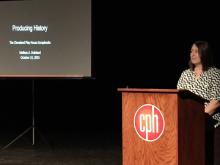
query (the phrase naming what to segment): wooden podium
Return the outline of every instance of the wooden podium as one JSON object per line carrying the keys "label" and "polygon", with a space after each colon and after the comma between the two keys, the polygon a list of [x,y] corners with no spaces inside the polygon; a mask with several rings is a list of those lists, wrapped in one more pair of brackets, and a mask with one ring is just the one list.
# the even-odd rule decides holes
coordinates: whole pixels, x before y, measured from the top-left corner
{"label": "wooden podium", "polygon": [[[122,135],[123,165],[205,165],[205,125],[204,100],[188,91],[184,91],[173,89],[138,89],[120,88],[118,89],[122,94]],[[140,107],[147,104],[152,105],[158,108],[162,114],[164,119],[164,129],[162,134],[157,140],[151,141],[147,141],[140,137],[136,131],[134,119],[135,115]],[[144,118],[142,114],[142,120],[139,125],[143,124],[145,118]],[[145,125],[141,128],[143,132],[148,126]]]}

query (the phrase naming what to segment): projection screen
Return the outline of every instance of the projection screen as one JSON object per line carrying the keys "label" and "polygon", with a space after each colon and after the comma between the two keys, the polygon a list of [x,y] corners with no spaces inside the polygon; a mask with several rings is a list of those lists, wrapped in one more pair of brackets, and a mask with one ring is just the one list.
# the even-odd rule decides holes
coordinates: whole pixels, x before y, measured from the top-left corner
{"label": "projection screen", "polygon": [[91,60],[91,0],[24,0],[22,1],[0,1],[0,77],[92,77]]}

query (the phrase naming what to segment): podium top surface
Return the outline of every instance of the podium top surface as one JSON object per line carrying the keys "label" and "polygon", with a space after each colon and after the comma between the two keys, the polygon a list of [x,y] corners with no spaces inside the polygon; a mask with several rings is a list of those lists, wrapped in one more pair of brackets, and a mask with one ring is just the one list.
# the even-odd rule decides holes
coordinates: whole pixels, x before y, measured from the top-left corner
{"label": "podium top surface", "polygon": [[153,89],[139,88],[118,88],[117,90],[121,92],[146,92],[161,93],[177,93],[181,91],[177,89]]}
{"label": "podium top surface", "polygon": [[182,97],[187,98],[185,97],[189,98],[193,98],[199,100],[203,102],[207,102],[209,101],[205,99],[187,90],[171,89],[161,89],[145,88],[118,88],[117,91],[121,92],[132,93],[130,92],[135,93],[163,93],[165,94],[170,93],[180,95]]}

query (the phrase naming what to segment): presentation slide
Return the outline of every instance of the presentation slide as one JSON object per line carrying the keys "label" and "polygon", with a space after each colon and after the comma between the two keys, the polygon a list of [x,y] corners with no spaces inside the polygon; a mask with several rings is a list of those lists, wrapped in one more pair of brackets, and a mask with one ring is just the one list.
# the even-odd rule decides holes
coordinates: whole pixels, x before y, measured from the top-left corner
{"label": "presentation slide", "polygon": [[91,0],[24,0],[22,1],[0,1],[0,71],[0,77],[91,77],[91,15]]}

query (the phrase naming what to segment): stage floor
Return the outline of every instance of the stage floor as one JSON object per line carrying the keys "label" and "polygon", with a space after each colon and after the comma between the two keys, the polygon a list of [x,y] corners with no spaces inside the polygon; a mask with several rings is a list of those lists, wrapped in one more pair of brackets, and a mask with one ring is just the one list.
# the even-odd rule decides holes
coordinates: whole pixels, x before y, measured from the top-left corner
{"label": "stage floor", "polygon": [[[96,132],[88,132],[88,133],[76,131],[71,131],[67,130],[63,131],[49,131],[43,133],[37,130],[34,136],[36,144],[32,145],[33,141],[33,135],[31,131],[28,132],[22,136],[17,140],[4,149],[0,151],[0,165],[122,165],[122,157],[121,138],[119,134],[111,132],[110,133]],[[13,140],[23,132],[14,131],[1,131],[0,142],[1,148],[5,147]]]}

